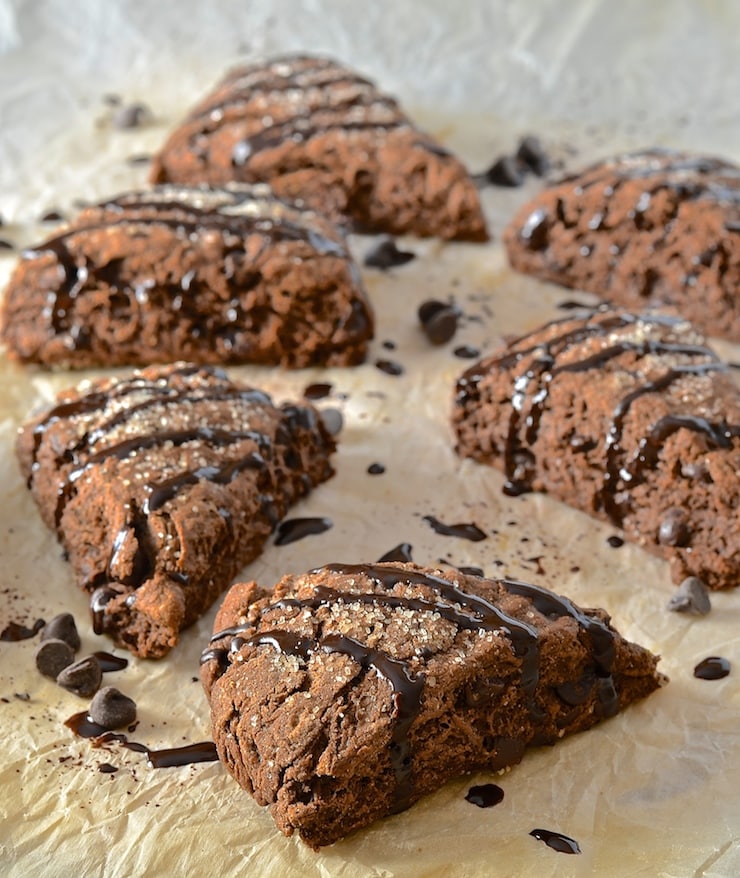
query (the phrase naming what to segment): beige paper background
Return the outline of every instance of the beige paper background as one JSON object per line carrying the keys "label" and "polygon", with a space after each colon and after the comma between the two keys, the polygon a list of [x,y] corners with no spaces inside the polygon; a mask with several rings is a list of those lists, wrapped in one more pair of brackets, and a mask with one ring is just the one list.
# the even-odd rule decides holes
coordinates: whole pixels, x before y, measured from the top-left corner
{"label": "beige paper background", "polygon": [[[557,303],[574,295],[512,274],[499,243],[503,224],[540,183],[531,179],[523,190],[486,189],[483,198],[496,240],[484,247],[404,240],[418,259],[386,274],[362,270],[378,315],[378,332],[368,364],[353,370],[284,372],[249,367],[232,371],[283,398],[296,397],[309,382],[329,381],[345,420],[334,479],[294,510],[294,515],[329,515],[335,527],[320,536],[268,550],[243,573],[269,585],[282,574],[337,560],[373,560],[403,540],[419,563],[473,564],[552,587],[589,606],[605,606],[623,633],[660,653],[671,684],[650,699],[590,732],[531,753],[504,777],[460,778],[418,805],[318,854],[277,833],[269,817],[214,764],[153,771],[139,754],[78,740],[61,723],[87,704],[38,675],[33,666],[34,642],[0,643],[0,873],[11,876],[202,874],[397,878],[425,876],[728,876],[740,873],[740,697],[736,672],[720,682],[693,679],[694,663],[712,653],[726,656],[739,668],[740,594],[716,595],[711,616],[697,620],[664,610],[673,588],[665,564],[628,546],[612,550],[605,541],[614,531],[543,497],[505,498],[499,474],[455,458],[447,420],[453,381],[466,366],[451,350],[463,342],[486,348],[558,314]],[[129,156],[152,152],[193,100],[207,90],[226,67],[252,54],[298,49],[329,52],[355,65],[397,94],[415,117],[479,171],[528,132],[538,133],[554,156],[571,167],[620,149],[659,144],[714,151],[740,161],[737,43],[740,7],[732,2],[466,2],[349,3],[337,0],[155,4],[117,1],[0,2],[0,236],[22,247],[49,232],[35,221],[51,207],[72,215],[76,199],[97,199],[143,182],[147,168],[126,163]],[[83,633],[83,653],[111,646],[91,633],[86,607],[52,535],[43,528],[11,453],[16,427],[30,410],[79,377],[17,367],[0,354],[0,626],[72,609]],[[206,703],[194,676],[213,612],[161,663],[135,661],[106,680],[137,699],[140,724],[132,738],[156,749],[208,738]],[[432,349],[419,331],[415,310],[424,299],[453,296],[467,316],[452,345]],[[115,131],[104,94],[149,104],[155,120],[140,129]],[[490,534],[479,544],[435,535],[420,517],[429,513],[448,523],[473,521]],[[561,831],[579,840],[583,853],[576,858],[556,853],[527,835],[535,826]],[[479,810],[463,799],[470,783],[495,780],[506,790],[502,804]],[[384,375],[371,364],[378,357],[394,358],[406,368],[401,377]],[[0,283],[5,284],[16,258],[0,250]],[[359,259],[372,242],[357,236],[351,243]],[[374,460],[387,466],[381,477],[365,473]],[[104,761],[120,767],[114,776],[98,772]],[[721,351],[738,361],[740,349],[724,344]]]}

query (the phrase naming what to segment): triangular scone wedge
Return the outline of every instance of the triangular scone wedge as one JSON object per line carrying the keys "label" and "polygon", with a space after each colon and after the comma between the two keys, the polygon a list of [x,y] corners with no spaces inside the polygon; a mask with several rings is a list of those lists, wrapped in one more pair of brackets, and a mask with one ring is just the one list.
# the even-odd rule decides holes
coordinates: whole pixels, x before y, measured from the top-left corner
{"label": "triangular scone wedge", "polygon": [[487,240],[486,226],[475,184],[460,161],[410,122],[393,98],[379,91],[372,82],[330,59],[293,54],[235,69],[189,113],[154,159],[150,178],[154,183],[171,182],[223,184],[229,181],[269,182],[278,196],[301,201],[334,219],[349,218],[356,230],[477,241]]}
{"label": "triangular scone wedge", "polygon": [[266,185],[231,185],[217,189],[166,185],[123,194],[86,209],[62,231],[23,254],[6,289],[2,312],[3,338],[11,355],[22,361],[75,368],[186,361],[214,365],[252,363],[295,367],[355,365],[363,361],[373,331],[374,317],[344,235],[324,216],[278,199]]}
{"label": "triangular scone wedge", "polygon": [[201,617],[242,566],[255,558],[290,505],[334,473],[328,458],[336,446],[318,413],[310,406],[285,404],[278,408],[264,392],[234,383],[220,370],[182,364],[166,367],[154,367],[122,377],[103,379],[81,389],[61,393],[56,404],[22,426],[17,447],[21,467],[47,526],[55,530],[81,587],[89,594],[95,628],[142,657],[161,657],[177,643],[179,631]]}
{"label": "triangular scone wedge", "polygon": [[694,574],[713,590],[740,586],[740,391],[727,366],[704,343],[704,338],[685,321],[657,314],[640,315],[605,307],[545,324],[469,368],[458,380],[452,418],[459,454],[501,468],[506,476],[505,491],[510,494],[540,490],[624,529],[625,537],[669,560],[675,582]]}
{"label": "triangular scone wedge", "polygon": [[270,594],[253,583],[235,585],[227,594],[216,620],[214,637],[204,654],[201,675],[211,706],[213,735],[220,758],[239,783],[269,808],[280,831],[298,834],[312,848],[328,845],[382,817],[402,810],[457,775],[481,769],[495,771],[519,762],[527,746],[555,742],[567,734],[587,729],[658,688],[664,681],[650,652],[623,639],[611,626],[604,610],[581,610],[571,602],[543,588],[512,580],[493,580],[406,564],[382,563],[371,565],[333,564],[299,576],[285,576]]}
{"label": "triangular scone wedge", "polygon": [[660,149],[620,155],[594,165],[549,186],[520,209],[505,230],[504,241],[511,264],[516,270],[568,287],[587,290],[612,303],[628,309],[671,308],[707,334],[740,342],[740,166],[721,159]]}

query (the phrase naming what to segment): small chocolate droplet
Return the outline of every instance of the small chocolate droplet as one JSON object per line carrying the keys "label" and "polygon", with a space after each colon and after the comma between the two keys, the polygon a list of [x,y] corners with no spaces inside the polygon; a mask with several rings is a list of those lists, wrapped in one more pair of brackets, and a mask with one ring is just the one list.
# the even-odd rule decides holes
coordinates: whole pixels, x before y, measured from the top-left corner
{"label": "small chocolate droplet", "polygon": [[467,801],[481,808],[486,808],[494,806],[500,803],[504,797],[504,792],[502,788],[495,784],[491,783],[473,786],[468,791],[465,797]]}
{"label": "small chocolate droplet", "polygon": [[463,359],[477,359],[480,355],[480,351],[479,349],[469,345],[462,345],[455,348],[453,352],[454,356]]}
{"label": "small chocolate droplet", "polygon": [[387,552],[378,559],[378,563],[389,562],[403,563],[406,562],[412,562],[412,545],[409,543],[401,543]]}
{"label": "small chocolate droplet", "polygon": [[39,672],[45,676],[56,679],[60,673],[74,662],[74,651],[68,643],[60,639],[45,639],[39,644],[35,653],[35,663]]}
{"label": "small chocolate droplet", "polygon": [[374,462],[369,465],[367,469],[368,474],[373,475],[379,475],[385,473],[385,466],[378,462]]}
{"label": "small chocolate droplet", "polygon": [[694,669],[694,676],[699,679],[712,680],[722,679],[730,674],[730,663],[726,658],[715,656],[710,656],[698,663]]}
{"label": "small chocolate droplet", "polygon": [[98,689],[102,679],[102,669],[97,659],[92,656],[88,656],[70,665],[60,672],[56,679],[60,686],[83,697],[91,697]]}
{"label": "small chocolate droplet", "polygon": [[306,399],[315,400],[326,398],[331,394],[333,387],[331,383],[320,382],[307,385],[304,389],[303,395]]}
{"label": "small chocolate droplet", "polygon": [[545,210],[541,209],[537,209],[532,212],[525,222],[520,232],[520,236],[529,250],[534,251],[540,251],[547,248],[549,240],[549,236],[550,220]]}
{"label": "small chocolate droplet", "polygon": [[614,548],[621,548],[624,544],[624,539],[617,535],[613,535],[609,537],[608,536],[607,541],[608,545]]}
{"label": "small chocolate droplet", "polygon": [[0,239],[0,250],[15,250],[14,245],[9,241],[4,239]]}
{"label": "small chocolate droplet", "polygon": [[123,727],[132,724],[136,719],[136,704],[132,699],[120,692],[116,687],[106,686],[96,693],[91,702],[89,712],[90,719],[97,724],[109,730]]}
{"label": "small chocolate droplet", "polygon": [[451,306],[445,306],[437,310],[427,319],[422,321],[422,328],[428,340],[435,346],[440,346],[451,340],[457,331],[459,315],[457,309]]}
{"label": "small chocolate droplet", "polygon": [[41,218],[40,222],[55,222],[64,221],[64,216],[59,210],[53,209],[45,213]]}
{"label": "small chocolate droplet", "polygon": [[414,259],[416,254],[411,251],[404,251],[399,249],[392,238],[384,238],[365,255],[364,262],[365,265],[383,270],[402,265]]}
{"label": "small chocolate droplet", "polygon": [[383,359],[378,359],[375,363],[376,368],[388,375],[395,376],[400,376],[405,371],[402,365],[394,361]]}

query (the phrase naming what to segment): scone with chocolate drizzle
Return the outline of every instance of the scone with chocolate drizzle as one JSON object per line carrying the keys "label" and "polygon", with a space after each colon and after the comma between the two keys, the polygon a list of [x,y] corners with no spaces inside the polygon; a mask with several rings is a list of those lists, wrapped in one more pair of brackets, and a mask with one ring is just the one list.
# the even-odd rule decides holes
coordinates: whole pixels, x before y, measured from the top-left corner
{"label": "scone with chocolate drizzle", "polygon": [[602,610],[584,610],[544,588],[508,579],[494,580],[407,564],[381,563],[374,565],[332,564],[299,576],[286,576],[269,593],[253,582],[232,586],[216,618],[214,635],[202,658],[201,676],[211,705],[213,735],[220,758],[239,783],[270,810],[279,830],[289,835],[296,831],[313,848],[328,845],[386,815],[399,812],[455,776],[476,770],[495,771],[519,762],[528,746],[555,742],[567,734],[587,729],[657,689],[663,681],[653,654],[619,636]]}
{"label": "scone with chocolate drizzle", "polygon": [[326,218],[278,199],[267,186],[232,185],[221,189],[164,185],[148,191],[131,192],[86,209],[65,230],[23,254],[5,293],[2,334],[11,355],[22,361],[75,368],[118,365],[142,365],[183,360],[208,364],[252,363],[298,367],[323,365],[348,366],[362,362],[373,331],[373,315],[344,237]]}
{"label": "scone with chocolate drizzle", "polygon": [[412,124],[393,98],[379,91],[372,82],[330,59],[295,54],[232,70],[216,88],[193,108],[153,160],[151,182],[205,182],[218,186],[232,180],[269,182],[279,196],[299,200],[335,219],[348,218],[356,230],[477,241],[487,240],[486,226],[476,187],[460,161]]}
{"label": "scone with chocolate drizzle", "polygon": [[504,233],[504,240],[512,266],[522,272],[569,287],[590,291],[606,300],[627,309],[670,308],[696,325],[703,333],[740,342],[740,167],[722,159],[659,149],[622,155],[599,163],[546,188],[518,211]]}
{"label": "scone with chocolate drizzle", "polygon": [[55,405],[26,422],[19,433],[17,449],[21,467],[46,525],[56,531],[80,586],[89,594],[94,627],[141,657],[160,657],[176,645],[180,631],[204,613],[243,565],[254,559],[289,506],[333,473],[329,457],[336,446],[317,412],[310,405],[275,405],[263,391],[233,383],[221,370],[179,364],[168,367],[154,367],[119,378],[109,378],[60,395]]}
{"label": "scone with chocolate drizzle", "polygon": [[469,368],[458,380],[452,418],[459,454],[502,469],[506,478],[504,490],[513,495],[540,490],[623,529],[628,538],[670,561],[675,582],[696,575],[712,590],[740,586],[740,391],[727,367],[687,322],[656,314],[639,315],[604,307],[589,313],[548,323]]}

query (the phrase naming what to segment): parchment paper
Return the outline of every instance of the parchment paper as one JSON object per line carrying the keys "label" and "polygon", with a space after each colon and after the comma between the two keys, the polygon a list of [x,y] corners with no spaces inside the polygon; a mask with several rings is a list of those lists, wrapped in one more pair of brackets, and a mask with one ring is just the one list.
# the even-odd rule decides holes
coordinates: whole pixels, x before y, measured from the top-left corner
{"label": "parchment paper", "polygon": [[[665,610],[673,589],[666,564],[632,547],[610,548],[613,530],[542,496],[504,497],[500,474],[454,456],[448,416],[454,379],[468,364],[451,352],[462,343],[488,350],[506,334],[523,332],[552,317],[564,299],[592,300],[511,273],[498,240],[506,219],[542,183],[531,178],[522,190],[486,189],[483,194],[495,241],[484,246],[402,241],[418,258],[388,273],[362,269],[378,318],[377,338],[367,364],[356,369],[294,372],[247,368],[232,371],[283,399],[294,398],[311,382],[331,382],[332,396],[319,404],[341,408],[345,419],[334,478],[291,513],[331,517],[332,530],[283,547],[270,546],[242,575],[270,585],[282,574],[333,561],[373,561],[400,542],[410,542],[417,562],[467,564],[547,585],[587,606],[607,607],[622,633],[659,653],[670,684],[643,703],[587,733],[532,752],[506,775],[462,778],[408,810],[317,854],[276,832],[270,817],[215,764],[155,770],[138,754],[113,746],[97,750],[62,724],[88,704],[37,674],[32,662],[36,640],[0,644],[0,871],[7,876],[204,874],[391,878],[447,876],[727,876],[740,874],[739,593],[715,595],[708,618],[685,617]],[[230,65],[255,55],[297,49],[327,52],[352,64],[398,95],[410,113],[479,172],[526,133],[538,133],[555,160],[570,168],[622,149],[658,144],[704,150],[740,160],[737,46],[740,6],[733,2],[467,2],[273,2],[166,3],[0,0],[0,236],[19,247],[37,242],[54,227],[36,222],[49,209],[73,215],[77,201],[98,199],[144,182],[147,167],[127,160],[156,150],[169,129]],[[86,604],[53,536],[45,530],[19,474],[12,450],[16,428],[31,409],[82,377],[18,367],[0,354],[0,627],[72,610],[82,631],[82,655],[112,646],[91,631]],[[105,678],[138,701],[140,723],[131,737],[154,749],[209,739],[207,708],[197,678],[199,654],[211,630],[213,611],[161,662],[130,661],[128,669]],[[419,330],[416,307],[428,298],[454,298],[466,316],[452,344],[433,349]],[[136,130],[115,130],[108,95],[147,104],[154,118]],[[474,522],[489,534],[480,544],[436,535],[421,518],[428,513],[447,523]],[[723,655],[734,664],[731,676],[714,683],[693,679],[693,666],[707,655]],[[471,783],[497,781],[505,791],[503,803],[484,811],[464,800]],[[581,856],[558,854],[528,834],[534,827],[560,831],[579,841]],[[406,371],[397,378],[374,367],[377,358],[395,359]],[[5,284],[16,258],[0,250],[0,283]],[[351,244],[359,260],[374,241],[357,236]],[[739,361],[739,348],[724,344],[720,352]],[[373,461],[387,467],[381,476],[366,473]],[[98,771],[103,762],[119,767],[112,775]]]}

